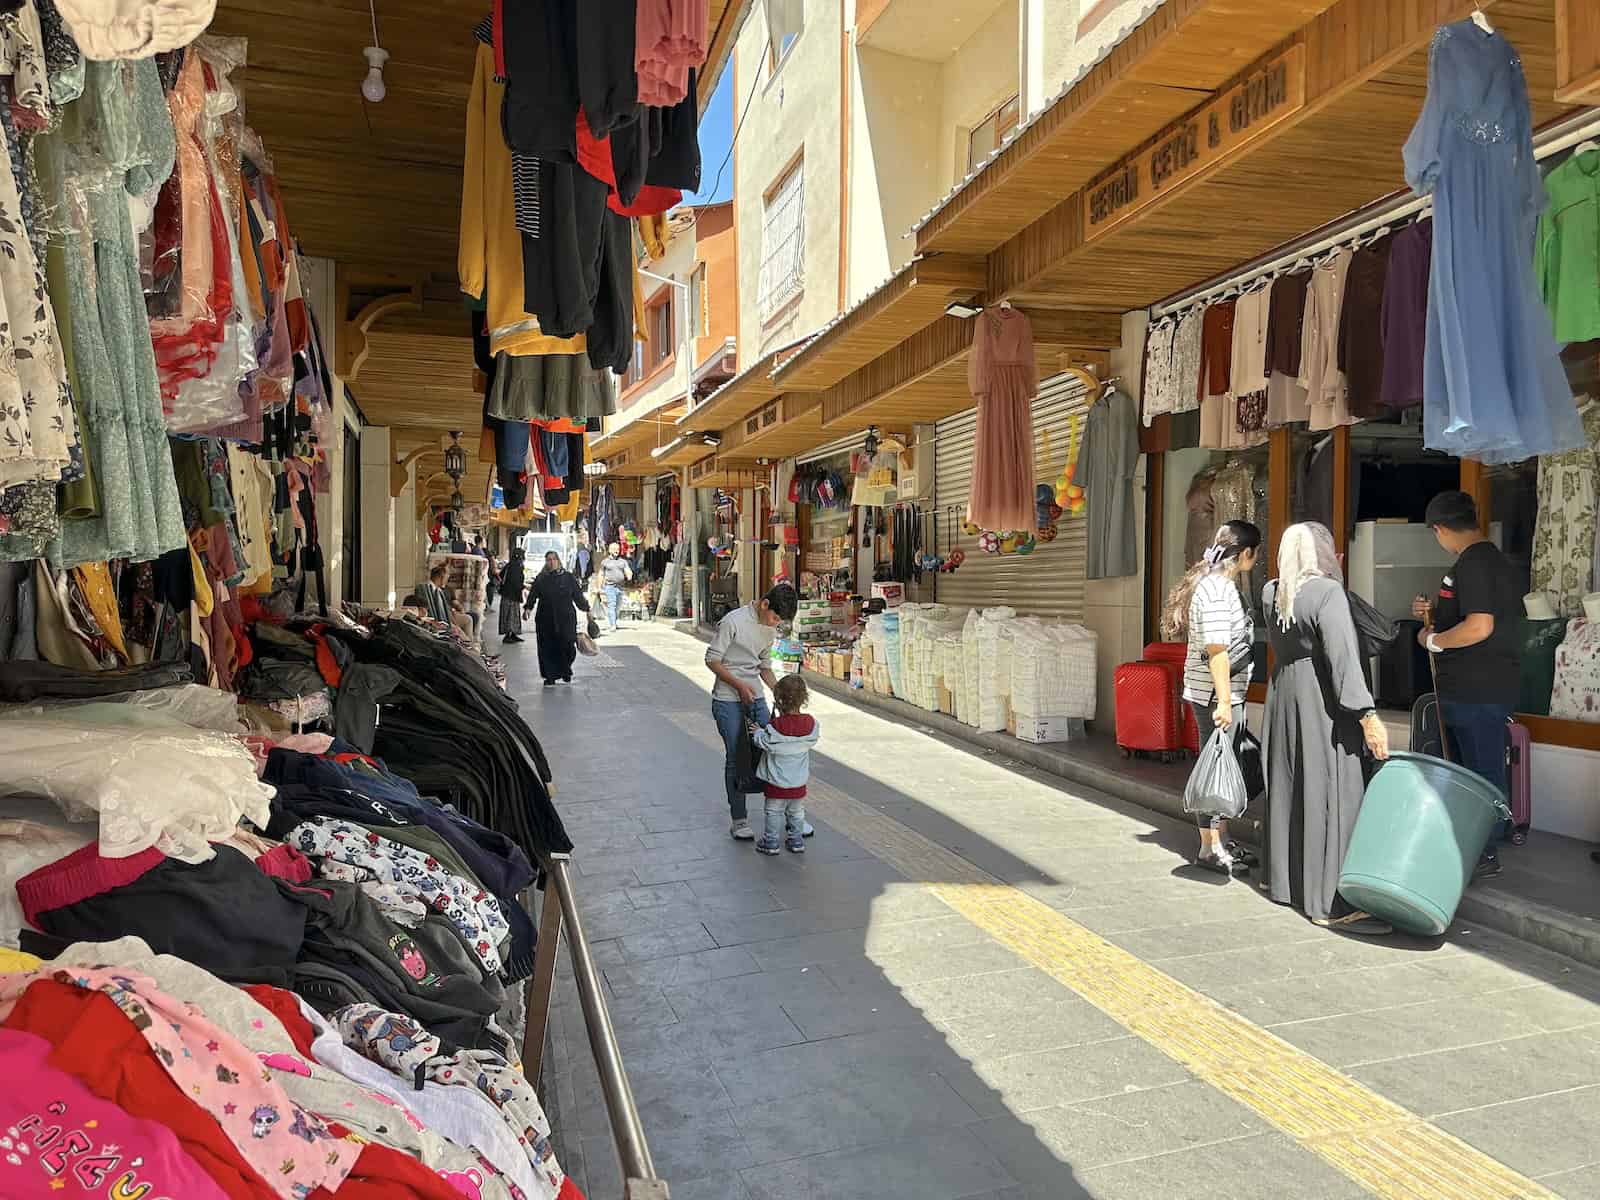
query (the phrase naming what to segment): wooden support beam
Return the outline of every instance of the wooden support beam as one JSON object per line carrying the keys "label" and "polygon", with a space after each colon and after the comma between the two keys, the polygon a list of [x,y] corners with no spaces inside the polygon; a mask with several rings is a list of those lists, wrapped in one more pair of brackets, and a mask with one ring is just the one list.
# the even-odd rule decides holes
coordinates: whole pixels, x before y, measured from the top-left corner
{"label": "wooden support beam", "polygon": [[357,378],[370,353],[368,335],[376,323],[394,312],[422,309],[422,281],[416,280],[404,291],[381,297],[370,302],[348,320],[343,319],[344,306],[349,300],[351,283],[348,278],[340,278],[340,270],[336,284],[341,306],[341,320],[336,339],[335,370],[340,377],[349,382]]}

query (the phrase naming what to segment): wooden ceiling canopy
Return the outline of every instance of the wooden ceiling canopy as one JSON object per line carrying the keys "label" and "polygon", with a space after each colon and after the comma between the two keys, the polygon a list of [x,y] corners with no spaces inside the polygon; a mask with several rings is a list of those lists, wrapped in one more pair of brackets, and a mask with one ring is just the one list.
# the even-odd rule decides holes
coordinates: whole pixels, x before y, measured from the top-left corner
{"label": "wooden ceiling canopy", "polygon": [[633,419],[619,429],[591,439],[589,445],[592,458],[606,462],[608,474],[642,476],[658,473],[650,451],[673,440],[679,433],[675,424],[684,411],[683,396],[674,396]]}
{"label": "wooden ceiling canopy", "polygon": [[[1008,233],[1040,217],[1136,143],[1176,119],[1286,37],[1335,4],[1331,0],[1168,0],[1065,94],[1061,96],[926,220],[916,234],[918,252],[986,253],[1000,244]],[[1373,11],[1388,4],[1367,3]]]}
{"label": "wooden ceiling canopy", "polygon": [[940,318],[951,300],[967,300],[981,292],[986,282],[985,262],[980,256],[932,255],[914,260],[810,340],[773,372],[774,382],[781,391],[824,389]]}
{"label": "wooden ceiling canopy", "polygon": [[[1093,305],[1122,310],[1141,308],[1221,274],[1365,205],[1405,190],[1401,149],[1426,95],[1428,47],[1438,25],[1466,17],[1474,5],[1458,0],[1400,4],[1385,0],[1343,0],[1266,56],[1304,47],[1305,104],[1238,152],[1175,183],[1132,217],[1085,243],[1084,204],[1092,187],[1120,170],[1120,164],[1008,239],[989,258],[989,291],[1024,303]],[[1551,100],[1555,80],[1554,0],[1501,0],[1490,10],[1496,27],[1520,50],[1537,127],[1571,110]]]}
{"label": "wooden ceiling canopy", "polygon": [[779,394],[780,390],[771,376],[774,365],[783,360],[784,350],[775,350],[757,360],[678,419],[678,425],[684,429],[705,433],[715,433],[750,414]]}
{"label": "wooden ceiling canopy", "polygon": [[676,443],[667,443],[671,448],[664,453],[652,454],[652,459],[655,469],[659,471],[673,470],[689,466],[713,455],[718,448],[704,444],[694,433],[680,434]]}
{"label": "wooden ceiling canopy", "polygon": [[[827,432],[817,442],[874,424],[899,426],[934,421],[973,406],[967,374],[968,361],[977,321],[946,316],[821,394],[821,428]],[[1121,344],[1121,313],[1111,312],[1043,309],[1029,312],[1041,378],[1054,373],[1054,361],[1062,350],[1107,350]]]}
{"label": "wooden ceiling canopy", "polygon": [[776,398],[725,431],[719,452],[740,459],[777,460],[808,451],[828,440],[822,429],[822,411],[820,397],[814,393],[789,393]]}
{"label": "wooden ceiling canopy", "polygon": [[687,471],[689,488],[721,488],[726,490],[755,487],[767,482],[771,473],[751,460],[731,458],[718,454],[702,460],[690,466]]}

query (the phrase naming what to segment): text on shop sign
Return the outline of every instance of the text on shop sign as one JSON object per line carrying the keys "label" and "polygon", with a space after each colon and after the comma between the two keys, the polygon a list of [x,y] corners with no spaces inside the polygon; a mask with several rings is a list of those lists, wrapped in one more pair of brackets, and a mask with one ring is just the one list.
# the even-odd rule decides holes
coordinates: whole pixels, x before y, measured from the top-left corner
{"label": "text on shop sign", "polygon": [[1180,121],[1164,129],[1146,149],[1125,160],[1089,187],[1083,207],[1083,242],[1093,240],[1171,191],[1176,185],[1233,154],[1305,104],[1304,46],[1296,45]]}

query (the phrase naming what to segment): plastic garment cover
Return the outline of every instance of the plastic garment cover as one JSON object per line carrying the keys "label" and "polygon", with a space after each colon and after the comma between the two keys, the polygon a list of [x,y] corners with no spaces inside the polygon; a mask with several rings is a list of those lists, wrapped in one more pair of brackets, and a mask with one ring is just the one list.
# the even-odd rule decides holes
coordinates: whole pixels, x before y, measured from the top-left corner
{"label": "plastic garment cover", "polygon": [[45,718],[29,715],[0,719],[0,796],[31,794],[53,800],[71,822],[99,818],[99,851],[106,857],[125,857],[152,847],[179,861],[198,863],[212,858],[211,842],[227,837],[243,817],[264,828],[270,817],[271,787],[257,780],[252,753],[236,739],[203,731],[153,713],[137,724],[126,723],[127,709],[116,705],[87,705],[70,715]]}
{"label": "plastic garment cover", "polygon": [[1218,728],[1200,751],[1196,765],[1185,788],[1184,807],[1186,812],[1236,819],[1246,811],[1249,798],[1244,776],[1234,752],[1230,734]]}
{"label": "plastic garment cover", "polygon": [[25,924],[23,909],[15,888],[16,881],[31,872],[59,860],[95,840],[97,828],[92,824],[71,824],[42,798],[18,796],[0,800],[0,945],[13,948],[18,947],[20,931]]}
{"label": "plastic garment cover", "polygon": [[128,723],[139,724],[147,717],[156,716],[160,721],[175,720],[190,727],[222,733],[235,734],[245,731],[239,715],[237,697],[232,693],[199,684],[182,685],[112,694],[101,698],[39,701],[26,705],[0,707],[0,717],[31,716],[42,718],[58,715],[74,720],[89,704],[120,705],[121,714],[108,709],[104,715],[114,723],[124,715]]}

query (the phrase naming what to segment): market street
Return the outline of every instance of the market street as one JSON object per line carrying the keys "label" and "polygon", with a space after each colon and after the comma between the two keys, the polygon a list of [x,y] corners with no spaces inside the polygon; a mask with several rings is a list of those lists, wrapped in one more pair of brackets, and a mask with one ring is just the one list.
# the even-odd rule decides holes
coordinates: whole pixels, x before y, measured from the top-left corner
{"label": "market street", "polygon": [[[629,625],[580,663],[574,685],[541,690],[531,646],[507,648],[511,687],[555,764],[562,815],[573,837],[581,905],[657,1168],[680,1200],[1070,1200],[1402,1197],[1600,1197],[1600,973],[1486,930],[1456,927],[1445,940],[1340,938],[1271,903],[1248,885],[1190,869],[1193,829],[813,694],[811,710],[822,728],[807,809],[818,830],[804,854],[765,858],[730,840],[701,642],[665,627]],[[620,1176],[564,947],[545,1080],[559,1158],[592,1200],[621,1200]]]}

